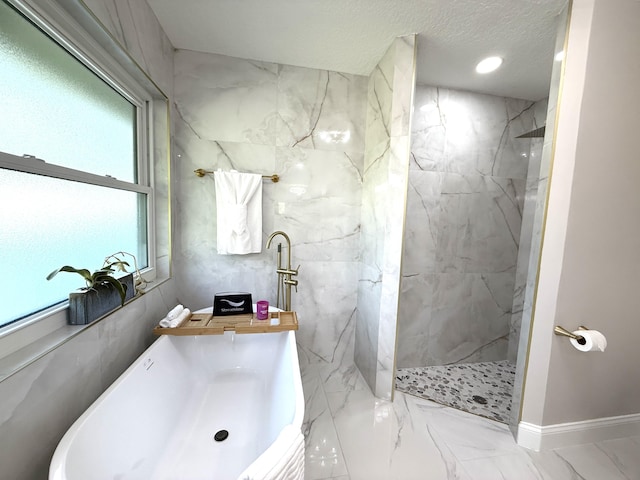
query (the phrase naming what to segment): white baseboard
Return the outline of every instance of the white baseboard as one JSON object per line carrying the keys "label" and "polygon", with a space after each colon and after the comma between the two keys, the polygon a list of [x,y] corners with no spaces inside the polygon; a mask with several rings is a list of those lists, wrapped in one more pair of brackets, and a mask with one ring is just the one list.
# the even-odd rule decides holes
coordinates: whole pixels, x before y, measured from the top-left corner
{"label": "white baseboard", "polygon": [[604,418],[545,426],[540,426],[521,421],[518,426],[517,441],[518,445],[536,451],[551,449],[606,440],[640,435],[640,414]]}

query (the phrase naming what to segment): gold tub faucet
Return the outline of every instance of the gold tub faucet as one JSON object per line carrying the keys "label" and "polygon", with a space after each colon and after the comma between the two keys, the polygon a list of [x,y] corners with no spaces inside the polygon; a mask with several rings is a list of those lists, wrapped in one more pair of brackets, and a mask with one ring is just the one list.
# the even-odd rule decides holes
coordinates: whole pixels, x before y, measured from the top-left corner
{"label": "gold tub faucet", "polygon": [[285,238],[287,245],[287,265],[284,269],[281,264],[281,244],[278,245],[278,263],[277,268],[278,280],[277,307],[280,308],[281,290],[283,295],[284,311],[291,311],[291,287],[294,286],[297,293],[298,280],[291,278],[296,275],[297,277],[300,265],[295,269],[292,269],[291,262],[291,242],[289,237],[284,231],[274,231],[269,237],[267,241],[266,248],[270,248],[271,243],[274,238],[279,235],[283,236]]}

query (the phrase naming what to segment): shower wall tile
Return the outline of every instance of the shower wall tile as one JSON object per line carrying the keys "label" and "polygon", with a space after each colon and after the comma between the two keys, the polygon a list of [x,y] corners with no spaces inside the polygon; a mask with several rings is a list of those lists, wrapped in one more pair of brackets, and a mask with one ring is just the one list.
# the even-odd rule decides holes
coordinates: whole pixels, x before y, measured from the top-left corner
{"label": "shower wall tile", "polygon": [[361,152],[364,139],[366,104],[366,77],[312,69],[280,65],[278,73],[278,115],[277,146],[297,146],[312,149]]}
{"label": "shower wall tile", "polygon": [[455,173],[526,179],[527,170],[526,156],[521,162],[516,160],[528,151],[522,149],[522,143],[514,137],[530,130],[533,113],[531,109],[533,102],[433,87],[418,86],[414,101],[415,115],[412,130],[412,152],[414,160],[413,169],[431,170]]}
{"label": "shower wall tile", "polygon": [[409,188],[407,200],[407,220],[413,228],[406,228],[405,235],[403,257],[403,278],[410,278],[415,275],[419,275],[423,272],[434,272],[436,267],[436,250],[437,240],[440,224],[440,215],[439,204],[442,188],[443,174],[437,172],[421,171],[412,171],[409,176]]}
{"label": "shower wall tile", "polygon": [[431,364],[470,363],[505,359],[507,351],[510,313],[513,287],[513,274],[508,273],[468,274],[449,273],[437,275],[434,286],[433,301],[429,331],[429,342],[427,346]]}
{"label": "shower wall tile", "polygon": [[[176,54],[175,84],[176,128],[176,198],[175,272],[183,302],[194,309],[210,306],[215,292],[237,290],[252,292],[254,300],[265,298],[275,305],[277,299],[276,246],[282,239],[277,238],[269,250],[249,255],[217,255],[216,250],[216,202],[213,176],[198,178],[192,172],[197,168],[246,171],[268,175],[276,173],[281,177],[279,183],[263,182],[263,246],[273,231],[283,230],[290,236],[292,244],[292,267],[300,266],[298,291],[292,290],[292,308],[297,311],[300,323],[297,337],[301,364],[337,364],[353,360],[356,303],[359,259],[360,217],[364,164],[364,123],[366,107],[366,77],[180,50]],[[349,130],[347,143],[325,142],[320,133]],[[288,257],[285,244],[283,262]]]}
{"label": "shower wall tile", "polygon": [[355,361],[363,376],[376,396],[385,399],[390,399],[393,391],[401,259],[409,160],[409,126],[415,75],[415,36],[409,36],[396,39],[370,76],[368,87],[367,127],[365,147],[361,222],[361,258],[355,350]]}
{"label": "shower wall tile", "polygon": [[515,272],[519,238],[525,180],[469,175],[444,174],[441,189],[438,229],[436,240],[438,246],[436,258],[436,272]]}
{"label": "shower wall tile", "polygon": [[429,365],[431,361],[429,345],[434,341],[429,338],[429,325],[432,315],[433,298],[436,275],[431,273],[419,273],[407,274],[405,268],[406,262],[403,267],[404,272],[402,279],[401,299],[398,317],[398,332],[397,367],[402,368],[417,365]]}
{"label": "shower wall tile", "polygon": [[507,355],[516,271],[527,182],[529,140],[519,140],[514,137],[532,129],[540,109],[531,102],[419,85],[416,90],[412,128],[412,146],[403,259],[402,288],[398,340],[398,367],[414,367],[455,363],[503,360]]}

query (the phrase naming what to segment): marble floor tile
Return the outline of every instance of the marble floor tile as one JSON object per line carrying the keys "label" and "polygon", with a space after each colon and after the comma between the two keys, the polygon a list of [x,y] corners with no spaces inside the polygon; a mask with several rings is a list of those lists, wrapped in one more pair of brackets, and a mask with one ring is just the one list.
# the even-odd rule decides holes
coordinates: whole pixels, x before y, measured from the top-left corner
{"label": "marble floor tile", "polygon": [[416,401],[412,397],[399,393],[393,403],[374,398],[370,391],[362,389],[348,392],[339,392],[327,393],[327,398],[331,409],[351,480],[412,480],[447,479],[468,480],[463,471],[462,467],[444,443],[431,436],[426,420],[412,403]]}
{"label": "marble floor tile", "polygon": [[627,480],[640,478],[640,465],[638,458],[640,447],[637,439],[620,439],[556,449],[555,453],[570,465],[575,473],[586,480],[606,479],[611,480]]}
{"label": "marble floor tile", "polygon": [[462,462],[467,474],[471,480],[494,480],[498,479],[517,480],[543,480],[555,478],[559,480],[563,478],[569,479],[572,477],[549,477],[541,473],[533,460],[524,453],[521,452],[508,455],[495,456],[476,459]]}
{"label": "marble floor tile", "polygon": [[522,450],[516,443],[507,425],[471,414],[430,402],[426,402],[418,407],[425,413],[428,414],[427,421],[431,429],[436,432],[448,446],[458,460],[463,461],[487,457],[512,454]]}
{"label": "marble floor tile", "polygon": [[312,365],[304,368],[303,378],[306,406],[304,429],[306,440],[306,480],[598,480],[640,480],[640,437],[625,438],[540,452],[534,452],[517,446],[507,425],[397,391],[394,403],[375,398],[357,369],[350,366]]}
{"label": "marble floor tile", "polygon": [[631,478],[640,479],[640,436],[636,437],[610,440],[596,443],[595,446],[608,456],[611,461],[626,477]]}

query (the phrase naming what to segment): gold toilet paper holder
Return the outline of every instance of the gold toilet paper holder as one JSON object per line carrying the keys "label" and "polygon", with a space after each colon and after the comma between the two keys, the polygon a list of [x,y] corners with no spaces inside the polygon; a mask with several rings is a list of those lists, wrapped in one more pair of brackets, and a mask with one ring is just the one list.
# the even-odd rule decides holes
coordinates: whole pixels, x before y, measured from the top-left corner
{"label": "gold toilet paper holder", "polygon": [[[581,345],[587,344],[584,337],[573,333],[560,326],[554,326],[554,332],[556,335],[565,336],[573,339],[577,341]],[[579,326],[577,330],[588,330],[590,329],[584,326]]]}

